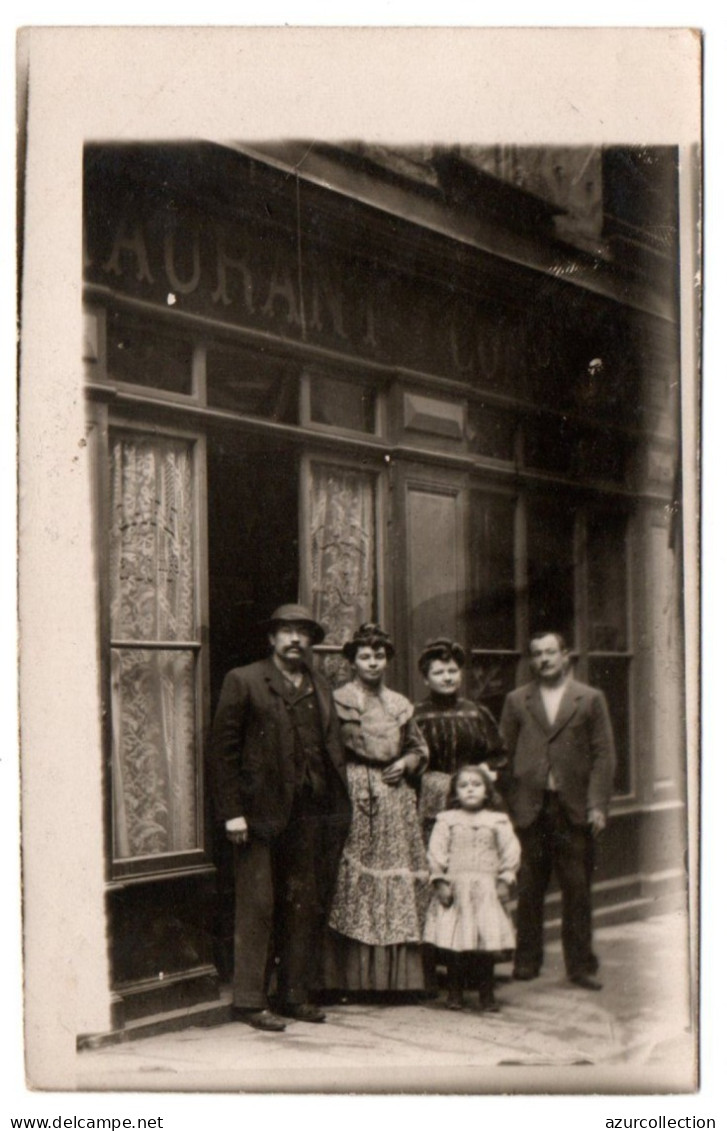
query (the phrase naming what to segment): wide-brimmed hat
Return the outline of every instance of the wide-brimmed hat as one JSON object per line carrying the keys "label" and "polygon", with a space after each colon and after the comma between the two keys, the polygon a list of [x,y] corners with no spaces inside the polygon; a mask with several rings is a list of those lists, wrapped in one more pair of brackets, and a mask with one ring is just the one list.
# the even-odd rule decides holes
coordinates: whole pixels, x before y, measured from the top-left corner
{"label": "wide-brimmed hat", "polygon": [[446,657],[450,657],[461,667],[465,666],[466,656],[463,647],[452,639],[444,637],[427,640],[417,662],[419,670],[425,677],[430,663],[436,660],[440,660]]}
{"label": "wide-brimmed hat", "polygon": [[268,631],[273,631],[278,624],[294,623],[303,626],[310,632],[313,644],[321,644],[326,634],[326,628],[315,620],[309,608],[299,604],[285,604],[277,608],[262,626]]}

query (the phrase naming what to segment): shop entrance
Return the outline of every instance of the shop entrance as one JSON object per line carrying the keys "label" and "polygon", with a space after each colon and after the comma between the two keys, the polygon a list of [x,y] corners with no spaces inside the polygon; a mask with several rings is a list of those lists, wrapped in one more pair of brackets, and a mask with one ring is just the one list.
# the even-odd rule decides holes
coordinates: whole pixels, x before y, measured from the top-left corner
{"label": "shop entrance", "polygon": [[231,668],[263,659],[269,650],[267,634],[260,625],[279,604],[298,600],[299,569],[298,526],[298,456],[289,444],[235,432],[208,438],[208,546],[211,708],[214,712],[224,675]]}
{"label": "shop entrance", "polygon": [[[299,570],[298,486],[299,464],[297,452],[287,443],[235,432],[209,435],[207,468],[209,621],[210,627],[210,713],[213,718],[224,676],[229,669],[262,659],[269,651],[268,636],[261,624],[279,604],[298,600]],[[213,813],[208,786],[208,820],[212,833],[212,852],[217,871],[215,908],[211,917],[215,963],[223,980],[229,980],[232,969],[233,905],[233,871],[230,845]]]}

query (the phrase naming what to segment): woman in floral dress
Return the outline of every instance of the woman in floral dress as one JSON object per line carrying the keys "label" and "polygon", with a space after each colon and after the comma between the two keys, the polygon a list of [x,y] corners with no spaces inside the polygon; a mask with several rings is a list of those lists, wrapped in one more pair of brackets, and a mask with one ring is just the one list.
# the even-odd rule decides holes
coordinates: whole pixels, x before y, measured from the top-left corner
{"label": "woman in floral dress", "polygon": [[339,868],[329,920],[332,931],[326,962],[326,988],[349,991],[420,991],[425,988],[421,949],[423,927],[428,901],[428,867],[418,819],[414,782],[427,764],[427,746],[413,719],[413,706],[408,699],[384,686],[384,671],[394,651],[391,639],[377,624],[363,624],[342,650],[355,675],[351,681],[333,692],[347,757],[347,775],[353,811],[352,823]]}

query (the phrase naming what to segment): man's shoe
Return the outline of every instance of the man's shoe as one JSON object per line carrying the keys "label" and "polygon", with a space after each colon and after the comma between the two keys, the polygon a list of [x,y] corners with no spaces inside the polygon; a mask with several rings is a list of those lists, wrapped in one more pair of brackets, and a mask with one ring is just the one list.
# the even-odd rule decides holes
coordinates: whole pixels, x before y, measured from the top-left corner
{"label": "man's shoe", "polygon": [[464,1001],[463,992],[460,990],[449,990],[445,1003],[445,1008],[451,1010],[460,1011],[464,1009]]}
{"label": "man's shoe", "polygon": [[281,1007],[280,1012],[285,1016],[294,1020],[312,1023],[322,1023],[326,1021],[326,1016],[325,1012],[315,1005],[310,1003],[291,1003]]}
{"label": "man's shoe", "polygon": [[283,1032],[286,1028],[286,1023],[278,1015],[267,1009],[247,1009],[237,1007],[233,1009],[233,1019],[260,1030],[270,1032]]}
{"label": "man's shoe", "polygon": [[522,965],[518,965],[513,968],[512,977],[515,980],[526,981],[533,980],[539,976],[539,970],[536,966]]}
{"label": "man's shoe", "polygon": [[602,983],[592,975],[586,972],[582,972],[570,976],[570,982],[578,987],[594,991],[598,991],[602,989]]}

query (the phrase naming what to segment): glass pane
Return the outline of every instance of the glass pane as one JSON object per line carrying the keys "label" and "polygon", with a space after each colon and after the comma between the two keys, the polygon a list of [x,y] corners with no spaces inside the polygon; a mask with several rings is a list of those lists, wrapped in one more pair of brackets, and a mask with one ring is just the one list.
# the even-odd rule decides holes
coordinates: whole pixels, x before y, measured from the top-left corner
{"label": "glass pane", "polygon": [[190,640],[195,636],[193,489],[191,443],[171,439],[116,433],[111,438],[111,518],[110,541],[111,632],[113,638],[140,640]]}
{"label": "glass pane", "polygon": [[182,394],[192,394],[192,343],[176,333],[167,332],[156,324],[151,325],[123,315],[111,314],[108,319],[107,330],[107,371],[110,379]]}
{"label": "glass pane", "polygon": [[296,373],[290,363],[267,356],[261,351],[216,348],[207,350],[206,370],[207,388],[207,403],[213,407],[224,408],[285,423],[298,423],[298,382]]}
{"label": "glass pane", "polygon": [[527,518],[527,554],[529,635],[542,630],[562,633],[568,644],[573,645],[574,613],[574,522],[572,510],[558,501],[529,500]]}
{"label": "glass pane", "polygon": [[354,470],[315,463],[311,465],[310,491],[311,601],[314,616],[327,627],[326,644],[342,644],[362,622],[372,619],[375,615],[375,476]]}
{"label": "glass pane", "polygon": [[472,659],[468,684],[470,697],[486,706],[493,714],[496,720],[500,719],[506,695],[515,688],[520,657],[512,655],[492,655],[482,656],[475,655]]}
{"label": "glass pane", "polygon": [[626,518],[621,514],[595,513],[588,516],[587,527],[588,623],[588,648],[597,651],[623,651],[628,648],[627,603]]}
{"label": "glass pane", "polygon": [[375,394],[373,390],[360,384],[350,383],[313,373],[310,378],[310,414],[313,422],[371,434],[375,433]]}
{"label": "glass pane", "polygon": [[630,700],[629,659],[611,658],[591,658],[588,663],[589,683],[603,691],[606,697],[613,727],[617,761],[615,780],[615,793],[623,795],[631,791],[629,758],[630,742],[629,714]]}
{"label": "glass pane", "polygon": [[195,737],[195,663],[193,653],[174,650],[112,649],[113,788],[114,810],[114,854],[116,859],[126,859],[198,848]]}
{"label": "glass pane", "polygon": [[467,608],[468,635],[472,647],[494,649],[501,648],[510,649],[515,647],[514,525],[514,500],[504,496],[490,495],[473,491],[471,497],[471,549],[472,593]]}

